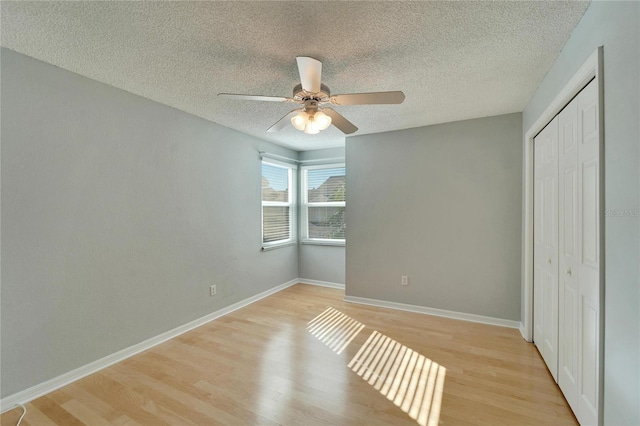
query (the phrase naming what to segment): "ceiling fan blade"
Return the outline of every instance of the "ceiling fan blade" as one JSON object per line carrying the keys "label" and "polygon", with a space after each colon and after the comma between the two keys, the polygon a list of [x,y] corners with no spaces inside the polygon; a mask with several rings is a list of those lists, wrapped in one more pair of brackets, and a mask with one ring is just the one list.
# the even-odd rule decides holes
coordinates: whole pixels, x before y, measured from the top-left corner
{"label": "ceiling fan blade", "polygon": [[312,93],[320,92],[321,86],[322,62],[310,57],[296,57],[302,88],[306,91]]}
{"label": "ceiling fan blade", "polygon": [[290,112],[279,120],[279,121],[274,124],[268,129],[267,128],[267,132],[276,132],[282,130],[287,125],[291,123],[291,118],[298,114],[303,109],[297,109]]}
{"label": "ceiling fan blade", "polygon": [[330,97],[331,103],[335,105],[355,105],[378,104],[400,104],[404,101],[405,97],[404,93],[401,91],[390,91],[388,92],[377,92],[369,93],[351,94],[335,95]]}
{"label": "ceiling fan blade", "polygon": [[332,119],[331,123],[345,134],[350,134],[356,132],[358,129],[354,124],[349,121],[340,114],[334,110],[330,108],[323,108],[322,111]]}
{"label": "ceiling fan blade", "polygon": [[288,101],[293,102],[294,100],[293,98],[281,97],[268,96],[248,95],[239,94],[219,93],[217,96],[231,99],[242,100],[264,101],[277,102],[286,102]]}

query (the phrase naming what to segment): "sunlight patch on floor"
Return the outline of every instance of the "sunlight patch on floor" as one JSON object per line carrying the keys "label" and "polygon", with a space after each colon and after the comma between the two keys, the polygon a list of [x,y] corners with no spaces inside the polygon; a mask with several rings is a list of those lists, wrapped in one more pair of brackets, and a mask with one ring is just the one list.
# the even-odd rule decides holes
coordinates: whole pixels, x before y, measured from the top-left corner
{"label": "sunlight patch on floor", "polygon": [[392,339],[378,332],[374,331],[347,366],[406,413],[420,425],[425,426],[438,425],[446,368]]}
{"label": "sunlight patch on floor", "polygon": [[364,324],[329,306],[325,311],[307,323],[307,330],[313,335],[326,345],[330,347],[336,354],[340,354],[364,327]]}

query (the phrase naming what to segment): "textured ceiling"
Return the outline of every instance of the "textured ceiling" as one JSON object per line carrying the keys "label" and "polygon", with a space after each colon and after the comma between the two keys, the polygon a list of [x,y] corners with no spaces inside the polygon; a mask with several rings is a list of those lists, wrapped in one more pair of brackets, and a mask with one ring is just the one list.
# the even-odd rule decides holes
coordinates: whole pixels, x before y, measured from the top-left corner
{"label": "textured ceiling", "polygon": [[588,2],[561,1],[397,2],[328,2],[316,1],[286,2],[20,2],[1,1],[1,42],[2,46],[257,137],[299,150],[344,146],[344,135],[332,126],[318,135],[306,135],[289,126],[279,133],[266,133],[266,129],[292,109],[292,104],[230,100],[216,97],[219,92],[280,96],[289,96],[299,80],[295,56],[311,56],[324,62],[322,80],[334,94],[402,90],[407,96],[403,105],[345,106],[335,108],[360,129],[355,135],[373,133],[522,111],[588,6]]}

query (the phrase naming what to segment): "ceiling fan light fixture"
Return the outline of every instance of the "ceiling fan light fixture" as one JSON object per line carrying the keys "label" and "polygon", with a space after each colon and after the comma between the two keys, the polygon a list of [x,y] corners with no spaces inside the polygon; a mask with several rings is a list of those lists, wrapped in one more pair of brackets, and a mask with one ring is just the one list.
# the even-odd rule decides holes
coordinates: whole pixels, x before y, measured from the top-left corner
{"label": "ceiling fan light fixture", "polygon": [[327,128],[331,125],[331,117],[327,115],[320,110],[309,112],[301,111],[291,118],[291,123],[297,130],[302,131],[307,134],[316,134]]}

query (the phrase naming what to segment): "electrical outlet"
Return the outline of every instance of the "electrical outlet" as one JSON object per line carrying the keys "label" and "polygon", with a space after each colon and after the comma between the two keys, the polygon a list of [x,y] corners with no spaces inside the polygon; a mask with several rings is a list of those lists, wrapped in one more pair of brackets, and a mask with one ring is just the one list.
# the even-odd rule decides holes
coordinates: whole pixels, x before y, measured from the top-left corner
{"label": "electrical outlet", "polygon": [[211,285],[210,288],[210,296],[212,296],[216,295],[216,285]]}
{"label": "electrical outlet", "polygon": [[408,280],[408,276],[402,276],[401,279],[401,283],[403,286],[407,286],[409,284]]}

